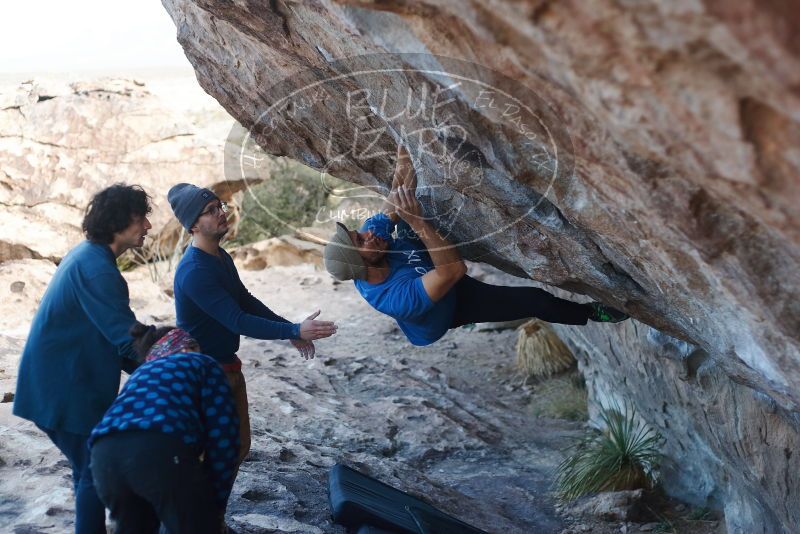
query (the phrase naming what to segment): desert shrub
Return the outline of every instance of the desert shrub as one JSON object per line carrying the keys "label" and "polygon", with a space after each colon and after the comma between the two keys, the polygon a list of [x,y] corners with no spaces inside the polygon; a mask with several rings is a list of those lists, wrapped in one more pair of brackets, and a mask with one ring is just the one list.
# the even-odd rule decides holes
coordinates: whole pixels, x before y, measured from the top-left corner
{"label": "desert shrub", "polygon": [[[260,184],[254,185],[245,190],[241,206],[241,217],[236,243],[249,243],[293,232],[293,228],[312,225],[319,210],[324,207],[330,190],[322,180],[319,172],[301,164],[285,158],[280,158],[273,161],[269,178]],[[331,178],[326,177],[326,183]]]}
{"label": "desert shrub", "polygon": [[708,508],[702,507],[697,508],[692,508],[687,515],[686,519],[693,521],[701,521],[712,520],[714,519],[714,515],[712,510]]}
{"label": "desert shrub", "polygon": [[555,377],[538,381],[533,386],[533,391],[530,398],[530,409],[533,416],[563,419],[574,421],[586,421],[588,418],[587,391],[581,375],[576,368],[568,372]]}
{"label": "desert shrub", "polygon": [[618,407],[603,408],[599,414],[605,428],[599,433],[593,431],[570,447],[572,452],[557,468],[556,483],[558,495],[562,500],[572,500],[584,494],[603,491],[617,491],[641,488],[651,488],[656,478],[656,470],[661,456],[659,451],[662,441],[661,435],[637,420],[635,409],[626,404],[623,410]]}

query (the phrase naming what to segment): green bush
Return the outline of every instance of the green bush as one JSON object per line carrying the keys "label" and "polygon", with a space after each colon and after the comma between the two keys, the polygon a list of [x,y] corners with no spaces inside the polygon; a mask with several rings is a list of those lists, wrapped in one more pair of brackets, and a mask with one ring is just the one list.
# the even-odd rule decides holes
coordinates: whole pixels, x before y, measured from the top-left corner
{"label": "green bush", "polygon": [[572,500],[584,494],[603,491],[617,491],[641,488],[651,488],[655,481],[655,475],[661,456],[659,451],[662,441],[660,434],[636,420],[636,411],[626,405],[623,411],[618,407],[602,409],[599,415],[606,428],[600,433],[592,432],[571,446],[572,452],[557,468],[556,483],[558,495],[562,500]]}
{"label": "green bush", "polygon": [[[329,189],[324,186],[319,172],[294,161],[283,158],[274,160],[269,179],[245,190],[241,210],[242,216],[239,224],[236,243],[248,243],[292,232],[293,228],[312,225],[319,210],[325,206]],[[331,179],[326,176],[326,182]]]}
{"label": "green bush", "polygon": [[296,228],[322,223],[342,222],[351,228],[357,227],[377,210],[383,202],[382,196],[368,188],[349,183],[286,158],[275,158],[272,162],[268,180],[245,189],[240,209],[241,218],[238,224],[237,236],[229,243],[234,246],[253,242],[290,233]]}

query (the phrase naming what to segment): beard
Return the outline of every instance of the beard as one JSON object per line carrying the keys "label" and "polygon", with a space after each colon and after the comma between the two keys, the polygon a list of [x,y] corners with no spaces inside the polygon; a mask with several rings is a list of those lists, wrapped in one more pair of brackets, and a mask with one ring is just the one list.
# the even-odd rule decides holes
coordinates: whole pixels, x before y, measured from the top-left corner
{"label": "beard", "polygon": [[214,237],[218,240],[221,240],[229,231],[229,227],[226,226],[224,229],[221,229],[214,233]]}
{"label": "beard", "polygon": [[381,251],[373,254],[368,258],[364,258],[362,255],[362,259],[367,266],[374,267],[381,267],[385,264],[386,258],[386,251]]}

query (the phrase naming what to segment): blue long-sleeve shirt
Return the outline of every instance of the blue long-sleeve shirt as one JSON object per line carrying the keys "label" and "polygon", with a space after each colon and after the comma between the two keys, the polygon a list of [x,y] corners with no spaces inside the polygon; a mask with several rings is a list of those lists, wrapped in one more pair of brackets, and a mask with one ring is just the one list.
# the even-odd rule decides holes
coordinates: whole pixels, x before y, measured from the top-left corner
{"label": "blue long-sleeve shirt", "polygon": [[235,465],[239,450],[239,422],[230,386],[221,367],[211,357],[196,353],[178,353],[142,364],[130,377],[117,398],[91,433],[89,447],[104,436],[127,431],[153,431],[176,436],[199,454],[204,453],[204,465],[219,505],[224,511],[234,480]]}
{"label": "blue long-sleeve shirt", "polygon": [[199,343],[202,351],[223,364],[232,362],[239,347],[240,335],[261,339],[299,339],[300,325],[288,321],[272,311],[250,293],[242,283],[232,259],[228,253],[220,248],[220,257],[209,254],[190,244],[178,265],[174,279],[174,293],[178,326],[191,334]]}
{"label": "blue long-sleeve shirt", "polygon": [[34,317],[21,359],[14,402],[13,413],[48,429],[88,435],[117,395],[123,358],[136,359],[128,329],[136,320],[129,306],[128,288],[116,265],[115,257],[108,245],[84,241],[71,250],[63,259],[50,282]]}
{"label": "blue long-sleeve shirt", "polygon": [[[387,256],[390,272],[387,278],[379,284],[371,284],[364,280],[354,280],[355,286],[364,299],[377,310],[394,318],[403,332],[412,344],[420,346],[431,344],[441,338],[451,326],[455,309],[455,293],[451,290],[437,302],[433,302],[428,295],[422,283],[422,276],[434,268],[434,264],[424,244],[406,222],[402,221],[396,224],[385,214],[379,213],[366,220],[360,231],[370,230],[388,242]],[[396,237],[391,236],[396,228]]]}

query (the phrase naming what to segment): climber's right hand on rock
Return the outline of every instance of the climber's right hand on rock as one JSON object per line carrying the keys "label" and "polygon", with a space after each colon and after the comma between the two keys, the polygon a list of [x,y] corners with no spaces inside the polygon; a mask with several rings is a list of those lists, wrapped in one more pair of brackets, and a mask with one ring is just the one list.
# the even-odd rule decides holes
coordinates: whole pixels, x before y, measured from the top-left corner
{"label": "climber's right hand on rock", "polygon": [[395,170],[392,185],[392,190],[402,185],[414,192],[416,191],[416,173],[410,156],[404,145],[400,142],[397,149]]}
{"label": "climber's right hand on rock", "polygon": [[421,204],[416,198],[413,190],[402,184],[398,189],[398,193],[397,212],[398,216],[411,226],[412,229],[418,230],[420,225],[424,223]]}

